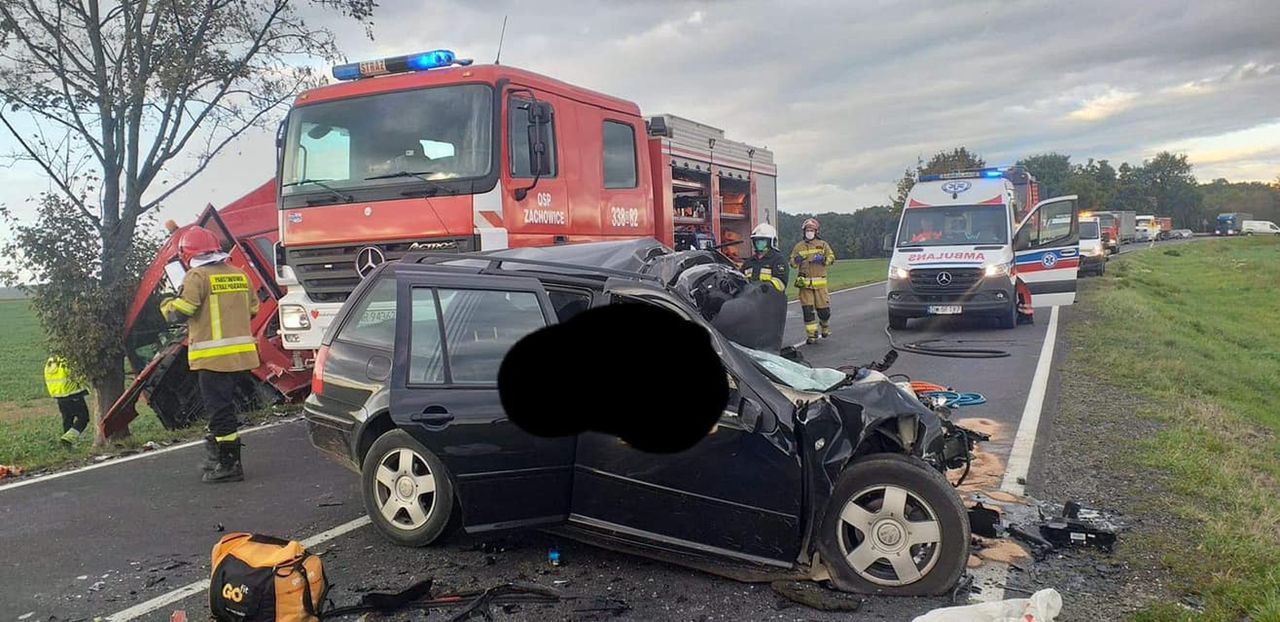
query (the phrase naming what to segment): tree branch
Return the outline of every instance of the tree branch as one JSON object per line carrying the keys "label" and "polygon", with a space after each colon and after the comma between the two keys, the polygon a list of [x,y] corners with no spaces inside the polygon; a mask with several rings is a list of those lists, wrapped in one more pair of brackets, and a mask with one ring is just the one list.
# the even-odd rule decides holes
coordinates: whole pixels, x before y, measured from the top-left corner
{"label": "tree branch", "polygon": [[19,144],[28,154],[31,160],[37,163],[73,204],[77,206],[81,212],[100,228],[101,220],[88,211],[83,201],[79,199],[67,181],[61,177],[53,170],[52,165],[39,155],[12,125],[1,109],[0,112],[0,121]]}

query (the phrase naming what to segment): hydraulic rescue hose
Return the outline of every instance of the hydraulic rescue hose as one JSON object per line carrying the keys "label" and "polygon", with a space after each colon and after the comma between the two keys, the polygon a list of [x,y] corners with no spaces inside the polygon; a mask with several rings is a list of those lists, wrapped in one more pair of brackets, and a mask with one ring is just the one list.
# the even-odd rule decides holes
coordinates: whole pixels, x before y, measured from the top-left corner
{"label": "hydraulic rescue hose", "polygon": [[886,325],[884,331],[891,347],[894,349],[922,355],[953,358],[968,358],[972,359],[987,358],[1003,358],[1012,355],[1007,351],[994,349],[957,347],[941,347],[925,344],[930,344],[945,341],[941,339],[931,339],[900,344],[895,341],[890,327]]}

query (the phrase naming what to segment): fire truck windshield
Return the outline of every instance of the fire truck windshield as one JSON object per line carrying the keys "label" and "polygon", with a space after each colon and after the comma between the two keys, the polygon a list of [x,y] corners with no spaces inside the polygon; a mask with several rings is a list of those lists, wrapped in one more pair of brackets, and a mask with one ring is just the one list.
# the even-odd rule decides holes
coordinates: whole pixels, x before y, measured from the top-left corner
{"label": "fire truck windshield", "polygon": [[1006,207],[1002,205],[969,205],[905,209],[898,236],[898,246],[942,246],[984,244],[1005,244],[1008,240],[1009,218]]}
{"label": "fire truck windshield", "polygon": [[317,193],[344,198],[353,190],[376,192],[361,199],[377,199],[376,190],[384,188],[391,190],[386,198],[398,197],[402,186],[489,176],[493,163],[493,133],[492,89],[485,85],[456,85],[408,91],[383,93],[298,107],[291,112],[283,158],[281,186],[283,198]]}

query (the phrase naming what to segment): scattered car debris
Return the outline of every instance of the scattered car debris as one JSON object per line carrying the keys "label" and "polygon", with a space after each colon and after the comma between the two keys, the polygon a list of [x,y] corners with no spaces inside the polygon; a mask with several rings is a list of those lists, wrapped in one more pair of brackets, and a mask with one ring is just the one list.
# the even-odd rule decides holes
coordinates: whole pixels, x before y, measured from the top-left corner
{"label": "scattered car debris", "polygon": [[147,441],[142,447],[143,451],[150,451],[155,450],[160,448],[160,445],[153,441]]}
{"label": "scattered car debris", "polygon": [[21,475],[25,472],[22,467],[15,465],[0,465],[0,480],[9,477],[16,477]]}
{"label": "scattered car debris", "polygon": [[984,547],[977,551],[977,556],[985,560],[1008,563],[1031,558],[1030,554],[1018,544],[1012,541],[1004,539],[992,539],[978,538],[980,546]]}
{"label": "scattered car debris", "polygon": [[996,538],[1000,536],[1001,515],[999,511],[985,506],[978,502],[968,510],[971,533],[988,538]]}
{"label": "scattered car debris", "polygon": [[1012,599],[962,606],[936,609],[915,618],[911,622],[1004,622],[1008,620],[1017,620],[1021,622],[1053,622],[1061,611],[1063,605],[1061,595],[1055,590],[1050,588],[1037,591],[1029,598]]}
{"label": "scattered car debris", "polygon": [[106,585],[105,581],[98,580],[94,583],[88,588],[90,592],[96,592],[102,590]]}
{"label": "scattered car debris", "polygon": [[162,575],[163,576],[153,577],[149,578],[145,583],[145,588],[150,588],[166,580],[166,577]]}
{"label": "scattered car debris", "polygon": [[1083,507],[1075,501],[1069,501],[1064,505],[1062,515],[1043,522],[1039,528],[1041,535],[1049,542],[1059,547],[1086,546],[1097,548],[1106,552],[1113,551],[1116,540],[1117,527],[1099,511]]}
{"label": "scattered car debris", "polygon": [[35,615],[35,611],[31,611],[21,615],[18,618],[20,621],[29,619],[30,618]]}
{"label": "scattered car debris", "polygon": [[561,563],[561,559],[560,552],[556,549],[551,549],[548,553],[548,562],[553,566],[559,566]]}
{"label": "scattered car debris", "polygon": [[220,533],[225,531],[225,528],[223,524],[219,522],[220,523],[216,523],[215,527],[215,531]]}
{"label": "scattered car debris", "polygon": [[823,611],[856,611],[865,603],[864,599],[856,595],[829,589],[816,582],[810,581],[775,581],[770,584],[771,590],[790,601]]}
{"label": "scattered car debris", "polygon": [[317,507],[336,507],[344,505],[344,502],[340,501],[324,501],[317,504]]}
{"label": "scattered car debris", "polygon": [[1016,524],[1011,524],[1006,527],[1006,532],[1011,536],[1031,546],[1033,555],[1037,560],[1054,549],[1053,544],[1038,535],[1024,529],[1020,526]]}
{"label": "scattered car debris", "polygon": [[185,610],[175,610],[171,615],[170,622],[187,622],[188,619]]}

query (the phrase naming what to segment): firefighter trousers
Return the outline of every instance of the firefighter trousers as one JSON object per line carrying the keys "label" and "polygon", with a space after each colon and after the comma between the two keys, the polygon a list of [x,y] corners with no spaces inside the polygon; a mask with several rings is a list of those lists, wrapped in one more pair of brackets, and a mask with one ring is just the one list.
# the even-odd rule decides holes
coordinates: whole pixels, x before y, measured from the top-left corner
{"label": "firefighter trousers", "polygon": [[89,419],[89,413],[86,401],[86,392],[76,394],[56,399],[62,422],[63,433],[74,429],[77,433],[83,433],[87,427]]}
{"label": "firefighter trousers", "polygon": [[206,370],[198,370],[199,387],[208,419],[208,430],[219,440],[236,440],[222,438],[236,435],[239,425],[237,414],[237,398],[239,385],[246,380],[246,372],[218,372]]}
{"label": "firefighter trousers", "polygon": [[810,337],[816,336],[820,330],[824,336],[830,333],[829,323],[830,313],[830,299],[827,287],[819,288],[799,288],[799,300],[804,318],[806,334]]}

